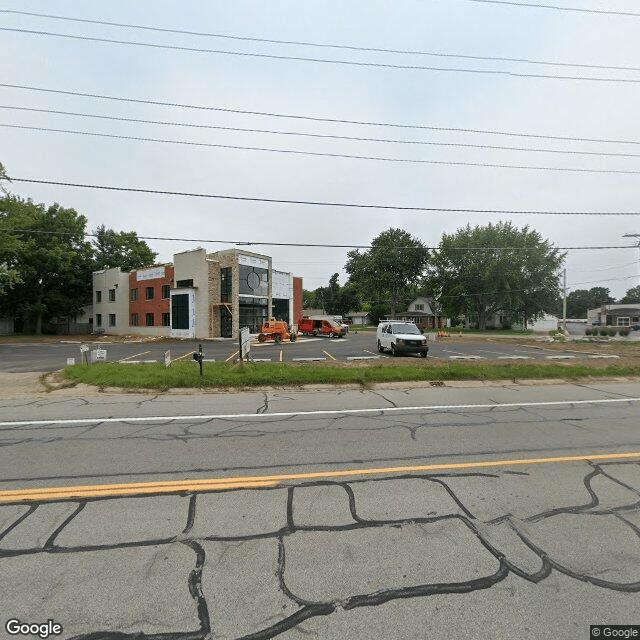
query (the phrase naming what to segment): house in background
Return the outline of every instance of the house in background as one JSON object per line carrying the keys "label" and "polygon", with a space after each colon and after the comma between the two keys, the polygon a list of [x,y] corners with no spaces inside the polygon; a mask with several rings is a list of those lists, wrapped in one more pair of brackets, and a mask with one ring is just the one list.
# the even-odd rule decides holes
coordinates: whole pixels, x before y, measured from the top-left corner
{"label": "house in background", "polygon": [[[395,314],[395,320],[401,320],[414,323],[423,330],[448,327],[451,325],[450,319],[441,315],[434,302],[431,298],[423,297],[418,297],[409,304],[407,311]],[[391,316],[386,316],[387,319],[391,319]]]}
{"label": "house in background", "polygon": [[365,326],[371,324],[371,317],[369,312],[365,311],[352,311],[345,315],[346,319],[351,320],[352,324],[361,325]]}

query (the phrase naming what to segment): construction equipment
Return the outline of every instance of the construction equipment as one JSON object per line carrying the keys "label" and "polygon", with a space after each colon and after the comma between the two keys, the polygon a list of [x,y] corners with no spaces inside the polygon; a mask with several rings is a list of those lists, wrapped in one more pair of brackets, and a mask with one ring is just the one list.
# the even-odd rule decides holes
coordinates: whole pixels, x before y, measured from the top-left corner
{"label": "construction equipment", "polygon": [[258,341],[262,343],[273,340],[274,342],[279,344],[284,340],[295,342],[297,338],[297,334],[290,329],[286,322],[282,321],[278,321],[273,318],[269,318],[269,320],[262,325],[258,337]]}

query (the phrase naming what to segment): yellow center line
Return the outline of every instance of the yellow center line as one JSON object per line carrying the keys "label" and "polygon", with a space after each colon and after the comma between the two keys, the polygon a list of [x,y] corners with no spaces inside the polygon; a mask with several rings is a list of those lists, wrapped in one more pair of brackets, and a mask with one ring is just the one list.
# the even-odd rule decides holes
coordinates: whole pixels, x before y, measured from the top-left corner
{"label": "yellow center line", "polygon": [[50,500],[76,498],[111,497],[126,495],[136,495],[193,492],[218,491],[242,488],[273,487],[288,481],[400,474],[435,471],[469,469],[523,465],[640,458],[640,451],[636,452],[553,457],[483,461],[365,469],[353,469],[259,476],[232,477],[170,481],[43,488],[10,490],[0,491],[0,503],[13,502]]}

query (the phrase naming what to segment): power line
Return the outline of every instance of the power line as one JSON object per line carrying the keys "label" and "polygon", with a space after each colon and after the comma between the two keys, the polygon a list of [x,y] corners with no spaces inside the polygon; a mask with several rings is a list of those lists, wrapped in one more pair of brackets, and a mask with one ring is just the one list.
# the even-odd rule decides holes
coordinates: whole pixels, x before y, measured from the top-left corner
{"label": "power line", "polygon": [[34,131],[49,132],[142,142],[148,142],[222,149],[252,151],[319,157],[339,158],[374,161],[390,163],[477,167],[577,173],[636,175],[640,174],[640,170],[598,169],[570,167],[556,167],[461,161],[447,161],[405,158],[396,158],[380,156],[308,151],[302,150],[225,144],[143,137],[101,133],[93,132],[0,123],[0,127]]}
{"label": "power line", "polygon": [[638,158],[640,154],[596,152],[541,148],[521,147],[463,143],[449,143],[415,140],[408,140],[337,135],[250,128],[221,126],[179,122],[143,119],[46,109],[0,105],[0,109],[23,111],[116,121],[203,129],[229,131],[245,133],[263,133],[268,134],[338,140],[365,142],[373,142],[412,145],[500,150],[560,154],[612,157]]}
{"label": "power line", "polygon": [[400,70],[427,71],[474,74],[479,75],[498,75],[510,77],[597,82],[626,83],[636,84],[640,83],[640,79],[626,78],[598,77],[527,73],[493,69],[479,69],[427,66],[342,60],[299,56],[282,55],[190,47],[121,40],[34,30],[4,27],[0,27],[0,31],[19,33],[41,36],[48,36],[81,41],[96,42],[168,50],[172,50],[274,60],[343,65],[370,68],[380,68]]}
{"label": "power line", "polygon": [[142,30],[158,33],[165,33],[233,40],[238,41],[270,44],[299,46],[354,51],[397,54],[473,60],[522,63],[549,66],[629,71],[640,71],[640,67],[559,62],[555,61],[544,61],[521,58],[457,54],[429,51],[360,46],[330,43],[323,43],[295,40],[284,40],[197,31],[156,27],[152,26],[73,17],[14,10],[0,9],[0,13],[20,15],[87,24],[92,24]]}
{"label": "power line", "polygon": [[[196,238],[136,235],[138,239],[147,240],[220,244],[230,244],[244,246],[282,246],[312,248],[341,248],[371,250],[373,245],[313,243],[271,242],[267,241],[227,240]],[[503,246],[493,247],[481,246],[473,247],[468,246],[464,247],[448,247],[447,250],[470,251],[539,251],[541,246],[531,247],[507,247]],[[75,236],[77,233],[58,230],[51,231],[35,229],[0,227],[0,233],[25,233],[45,235]],[[594,246],[546,247],[547,250],[563,251],[576,250],[602,250],[636,248],[634,245],[620,245],[618,246]],[[416,246],[395,246],[394,250],[416,250]],[[424,249],[438,252],[441,248],[437,246],[425,246]],[[98,237],[98,234],[85,232],[84,237]]]}
{"label": "power line", "polygon": [[207,111],[290,119],[307,121],[382,127],[450,132],[472,133],[541,139],[582,142],[590,142],[612,144],[627,144],[640,145],[640,141],[612,139],[559,136],[517,132],[449,127],[356,120],[259,111],[169,102],[146,99],[138,99],[107,95],[4,83],[0,83],[0,87],[82,97],[120,102]]}
{"label": "power line", "polygon": [[506,0],[468,0],[468,1],[480,3],[506,5],[525,8],[535,8],[550,9],[560,11],[587,13],[595,14],[610,15],[633,17],[640,17],[640,13],[614,10],[605,10],[589,9],[552,5],[524,2],[518,2]]}
{"label": "power line", "polygon": [[[603,216],[639,216],[640,212],[600,211],[571,211],[515,210],[427,207],[375,204],[349,203],[268,198],[187,192],[89,184],[75,183],[36,179],[30,179],[15,177],[8,177],[9,181],[102,190],[166,195],[212,199],[220,199],[236,201],[260,202],[276,204],[290,204],[316,206],[325,206],[364,209],[393,210],[438,213],[475,213],[512,215],[516,214],[533,215],[580,215]],[[629,248],[626,246],[614,246],[609,248]],[[635,249],[635,244],[628,246]]]}

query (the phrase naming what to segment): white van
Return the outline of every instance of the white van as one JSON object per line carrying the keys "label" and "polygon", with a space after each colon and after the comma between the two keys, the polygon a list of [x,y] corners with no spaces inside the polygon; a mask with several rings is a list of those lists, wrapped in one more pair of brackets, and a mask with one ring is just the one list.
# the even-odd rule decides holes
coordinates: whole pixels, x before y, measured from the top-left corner
{"label": "white van", "polygon": [[426,358],[428,351],[427,337],[422,334],[420,330],[414,323],[395,321],[383,321],[378,325],[377,332],[377,343],[378,351],[382,352],[386,349],[390,350],[393,357],[402,353],[419,353],[421,357]]}

